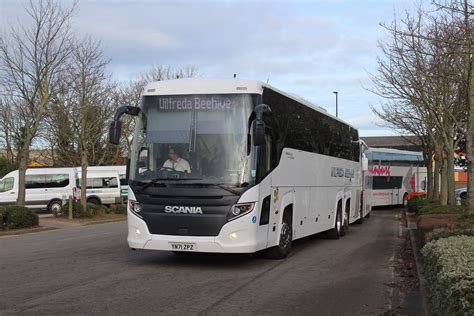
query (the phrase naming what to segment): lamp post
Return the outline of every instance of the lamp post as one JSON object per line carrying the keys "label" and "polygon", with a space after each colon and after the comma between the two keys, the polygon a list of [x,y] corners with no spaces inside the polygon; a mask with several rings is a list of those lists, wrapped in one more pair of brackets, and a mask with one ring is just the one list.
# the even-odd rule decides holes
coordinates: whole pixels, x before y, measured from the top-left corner
{"label": "lamp post", "polygon": [[336,96],[336,117],[338,117],[338,93],[337,91],[333,91],[333,92]]}

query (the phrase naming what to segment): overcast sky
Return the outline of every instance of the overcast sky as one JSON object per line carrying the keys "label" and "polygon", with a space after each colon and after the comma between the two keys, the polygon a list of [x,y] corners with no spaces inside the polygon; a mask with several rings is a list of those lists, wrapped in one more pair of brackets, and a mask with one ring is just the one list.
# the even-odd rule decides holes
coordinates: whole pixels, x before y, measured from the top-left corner
{"label": "overcast sky", "polygon": [[[146,70],[153,64],[167,65],[176,68],[195,67],[200,76],[207,78],[231,78],[235,72],[239,78],[265,81],[282,90],[296,94],[327,109],[330,113],[335,114],[335,91],[339,92],[339,117],[359,128],[361,136],[395,135],[393,131],[376,126],[382,122],[371,112],[370,105],[378,106],[381,101],[366,89],[371,87],[368,73],[375,72],[376,58],[380,53],[376,43],[388,35],[378,24],[393,21],[395,12],[399,15],[406,9],[412,9],[415,1],[401,0],[372,0],[254,1],[175,1],[144,0],[140,1],[82,0],[74,20],[75,33],[81,36],[90,35],[101,42],[106,56],[111,59],[109,69],[117,80],[127,80],[135,78],[139,72]],[[0,32],[25,22],[21,0],[0,0]],[[71,2],[64,0],[64,5]]]}

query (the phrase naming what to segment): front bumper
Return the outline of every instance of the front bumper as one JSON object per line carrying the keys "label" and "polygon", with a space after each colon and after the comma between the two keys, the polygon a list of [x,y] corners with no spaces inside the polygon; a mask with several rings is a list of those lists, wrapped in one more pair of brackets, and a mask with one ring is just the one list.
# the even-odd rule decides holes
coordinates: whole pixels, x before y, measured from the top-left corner
{"label": "front bumper", "polygon": [[253,219],[255,211],[249,213],[224,225],[217,236],[189,236],[167,235],[154,235],[150,233],[145,222],[128,210],[128,236],[127,240],[130,248],[137,249],[159,250],[172,251],[171,247],[171,243],[195,243],[195,252],[233,253],[252,253],[258,251],[257,240],[257,232],[258,224]]}

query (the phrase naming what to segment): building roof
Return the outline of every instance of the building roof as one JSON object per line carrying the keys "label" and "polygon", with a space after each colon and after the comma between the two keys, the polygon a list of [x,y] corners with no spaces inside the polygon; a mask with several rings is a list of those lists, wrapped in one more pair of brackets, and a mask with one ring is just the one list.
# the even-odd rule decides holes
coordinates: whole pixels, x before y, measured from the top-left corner
{"label": "building roof", "polygon": [[422,151],[420,139],[416,136],[376,136],[372,137],[360,137],[369,147],[376,148],[389,148],[401,150],[414,151]]}

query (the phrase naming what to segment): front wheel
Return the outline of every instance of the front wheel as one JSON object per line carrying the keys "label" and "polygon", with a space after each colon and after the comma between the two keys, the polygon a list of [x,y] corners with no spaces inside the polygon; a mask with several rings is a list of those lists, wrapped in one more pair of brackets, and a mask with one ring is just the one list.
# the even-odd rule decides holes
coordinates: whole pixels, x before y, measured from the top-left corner
{"label": "front wheel", "polygon": [[292,244],[292,229],[291,225],[285,217],[284,219],[281,228],[279,244],[271,248],[267,252],[267,256],[272,259],[281,259],[285,258],[289,254]]}

